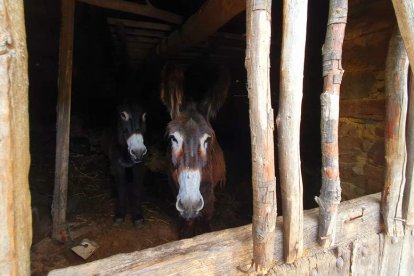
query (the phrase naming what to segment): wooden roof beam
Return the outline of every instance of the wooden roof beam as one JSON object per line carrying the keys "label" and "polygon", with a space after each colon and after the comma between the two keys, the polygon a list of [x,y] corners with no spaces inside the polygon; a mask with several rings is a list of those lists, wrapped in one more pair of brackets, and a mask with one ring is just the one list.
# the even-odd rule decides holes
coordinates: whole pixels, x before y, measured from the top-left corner
{"label": "wooden roof beam", "polygon": [[164,10],[159,9],[151,5],[145,4],[140,4],[119,0],[77,0],[80,2],[95,6],[102,8],[114,10],[134,14],[144,16],[161,20],[167,22],[175,24],[181,24],[183,20],[181,16]]}
{"label": "wooden roof beam", "polygon": [[166,24],[150,22],[142,21],[129,20],[125,19],[113,18],[108,18],[107,20],[110,25],[116,25],[121,24],[125,26],[125,27],[143,29],[153,30],[164,31],[168,32],[172,30],[172,28],[170,25]]}
{"label": "wooden roof beam", "polygon": [[199,10],[193,15],[177,30],[172,33],[157,46],[156,53],[162,55],[170,54],[193,46],[204,39],[213,34],[221,27],[231,19],[246,9],[246,1],[242,0],[207,0]]}

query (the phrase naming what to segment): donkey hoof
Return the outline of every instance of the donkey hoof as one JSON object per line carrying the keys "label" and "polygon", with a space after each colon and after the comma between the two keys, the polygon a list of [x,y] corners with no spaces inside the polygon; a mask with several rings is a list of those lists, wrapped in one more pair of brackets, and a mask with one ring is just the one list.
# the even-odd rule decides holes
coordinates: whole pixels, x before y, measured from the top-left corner
{"label": "donkey hoof", "polygon": [[114,226],[118,226],[122,224],[124,221],[124,217],[115,217],[114,220],[113,224]]}

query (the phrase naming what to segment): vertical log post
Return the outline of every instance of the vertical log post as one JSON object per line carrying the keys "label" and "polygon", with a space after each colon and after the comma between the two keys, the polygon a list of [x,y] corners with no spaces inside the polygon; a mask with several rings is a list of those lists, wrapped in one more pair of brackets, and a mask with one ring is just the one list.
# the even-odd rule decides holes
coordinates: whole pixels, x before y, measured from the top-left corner
{"label": "vertical log post", "polygon": [[303,254],[303,187],[301,171],[300,150],[300,130],[301,110],[303,83],[304,60],[306,37],[307,13],[307,0],[294,1],[288,0],[284,0],[283,11],[283,25],[282,46],[280,78],[280,91],[279,110],[277,118],[279,154],[279,161],[280,179],[282,195],[284,241],[283,245],[284,249],[284,255],[287,263],[292,263]]}
{"label": "vertical log post", "polygon": [[0,275],[30,275],[30,248],[32,240],[32,227],[30,201],[30,195],[28,179],[30,163],[29,140],[28,84],[28,58],[26,44],[25,21],[24,15],[23,0],[4,1],[0,0],[0,220]]}
{"label": "vertical log post", "polygon": [[253,246],[254,268],[257,273],[266,273],[273,261],[275,235],[276,219],[277,212],[276,207],[276,186],[274,156],[274,149],[273,134],[274,128],[273,111],[271,106],[270,89],[270,62],[269,57],[270,49],[271,27],[271,0],[248,0],[246,14],[247,40],[247,44],[245,64],[247,70],[248,82],[248,89],[250,109],[250,121],[252,152],[252,174],[253,196]]}
{"label": "vertical log post", "polygon": [[395,30],[390,41],[386,63],[386,69],[385,84],[387,100],[385,142],[385,158],[386,162],[384,190],[382,197],[382,214],[384,219],[387,235],[392,236],[402,236],[404,232],[402,217],[402,200],[405,182],[406,156],[405,132],[406,124],[407,100],[407,90],[408,60],[401,35],[398,30]]}
{"label": "vertical log post", "polygon": [[411,74],[408,99],[407,123],[406,132],[407,161],[406,168],[406,185],[404,190],[403,211],[403,216],[406,221],[406,225],[413,227],[414,225],[414,82],[414,74],[411,69]]}
{"label": "vertical log post", "polygon": [[414,68],[414,5],[413,1],[409,0],[392,0],[399,28],[403,39],[410,63]]}
{"label": "vertical log post", "polygon": [[319,236],[320,244],[326,248],[335,244],[336,222],[338,208],[341,198],[341,190],[339,172],[338,128],[339,114],[339,103],[340,87],[344,71],[342,67],[342,46],[344,38],[347,19],[348,5],[348,0],[331,0],[330,3],[326,37],[322,50],[323,66],[323,75],[324,81],[323,92],[320,97],[321,99],[321,138],[322,160],[322,184],[320,196],[314,198],[320,207],[319,218]]}
{"label": "vertical log post", "polygon": [[52,234],[52,238],[61,241],[65,241],[69,238],[66,226],[67,189],[68,183],[69,144],[70,130],[71,91],[72,79],[73,40],[74,28],[74,22],[75,0],[61,0],[61,30],[60,37],[59,60],[58,90],[57,109],[57,127],[56,150],[55,173],[55,182],[52,209],[53,225]]}

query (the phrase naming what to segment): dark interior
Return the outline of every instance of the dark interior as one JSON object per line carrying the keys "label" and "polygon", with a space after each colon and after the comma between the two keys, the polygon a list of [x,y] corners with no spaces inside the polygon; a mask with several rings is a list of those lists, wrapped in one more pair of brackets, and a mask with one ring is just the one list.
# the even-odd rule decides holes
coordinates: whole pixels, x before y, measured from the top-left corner
{"label": "dark interior", "polygon": [[[213,123],[218,139],[224,151],[227,167],[227,182],[225,187],[218,190],[213,230],[219,230],[251,223],[252,209],[250,137],[244,56],[245,42],[245,12],[241,13],[220,29],[218,34],[207,39],[204,46],[196,47],[175,55],[158,57],[149,51],[147,58],[131,57],[115,26],[108,23],[108,18],[115,18],[158,23],[162,21],[76,3],[73,73],[68,206],[68,221],[76,240],[85,237],[93,239],[99,243],[100,249],[88,261],[94,260],[122,252],[129,252],[157,245],[177,239],[175,219],[177,215],[174,206],[174,198],[169,189],[165,172],[165,154],[166,146],[165,127],[170,117],[159,99],[160,70],[167,61],[180,63],[193,71],[193,80],[201,83],[204,76],[196,70],[203,64],[223,63],[231,69],[232,81],[228,98]],[[40,274],[55,268],[85,262],[65,247],[49,240],[51,226],[50,207],[52,200],[54,177],[57,84],[60,16],[59,1],[45,0],[40,1],[25,1],[27,39],[29,55],[31,159],[30,184],[34,222],[33,271]],[[108,162],[100,149],[100,135],[114,115],[117,100],[127,96],[133,96],[143,103],[148,114],[148,128],[146,140],[150,150],[145,181],[144,214],[147,220],[142,230],[127,224],[112,230],[111,221],[114,199],[111,187],[112,180],[108,172]],[[316,207],[313,198],[320,190],[320,108],[319,95],[322,91],[321,48],[325,35],[328,8],[325,1],[313,1],[309,4],[301,131],[301,149],[305,210]],[[271,77],[272,101],[275,117],[278,109],[279,78],[282,20],[282,1],[273,1],[272,14]],[[184,0],[177,1],[151,0],[152,5],[182,15],[184,20],[197,11],[204,1]],[[282,214],[280,194],[278,190],[278,215]],[[47,258],[51,251],[62,257]],[[223,39],[224,33],[233,35],[232,39]],[[275,130],[275,148],[277,148],[277,134]],[[171,25],[171,32],[179,26]],[[133,0],[129,2],[146,3],[143,1]]]}

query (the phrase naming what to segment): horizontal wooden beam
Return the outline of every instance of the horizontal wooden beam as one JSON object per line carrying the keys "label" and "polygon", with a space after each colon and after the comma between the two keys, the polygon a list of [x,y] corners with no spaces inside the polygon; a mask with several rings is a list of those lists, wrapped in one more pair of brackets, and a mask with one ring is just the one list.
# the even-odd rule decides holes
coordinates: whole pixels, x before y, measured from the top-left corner
{"label": "horizontal wooden beam", "polygon": [[351,99],[347,100],[340,100],[340,112],[339,114],[340,118],[346,117],[351,118],[384,121],[385,119],[385,105],[386,107],[385,99]]}
{"label": "horizontal wooden beam", "polygon": [[[98,274],[106,275],[123,274],[156,275],[168,275],[180,273],[187,275],[233,275],[237,273],[237,267],[245,268],[251,265],[252,245],[251,224],[244,226],[201,235],[191,239],[180,240],[144,250],[126,254],[120,254],[85,264],[51,271],[49,275],[53,276],[88,275]],[[338,245],[344,244],[362,237],[371,236],[377,234],[382,230],[380,210],[380,195],[379,193],[340,203],[336,231],[336,241]],[[304,211],[304,246],[307,250],[307,257],[323,252],[324,249],[318,246],[317,236],[318,230],[318,209]],[[277,222],[276,237],[274,259],[281,261],[283,256],[282,225],[282,217],[278,217]]]}
{"label": "horizontal wooden beam", "polygon": [[108,18],[107,20],[109,24],[113,25],[117,25],[120,24],[125,26],[126,27],[142,29],[158,30],[162,31],[166,31],[168,32],[172,30],[172,28],[170,25],[166,24],[150,22],[142,21],[129,20],[125,19],[113,18]]}
{"label": "horizontal wooden beam", "polygon": [[[125,40],[127,43],[132,42],[147,44],[157,44],[160,40],[160,38],[154,37],[149,37],[131,36],[127,36],[126,35]],[[115,40],[119,40],[117,36],[116,35],[112,35],[112,38]]]}
{"label": "horizontal wooden beam", "polygon": [[246,0],[207,0],[199,10],[193,15],[177,30],[172,33],[158,45],[156,53],[160,55],[165,55],[180,51],[196,44],[214,33],[232,18],[242,12],[246,7]]}
{"label": "horizontal wooden beam", "polygon": [[[149,30],[132,29],[128,28],[124,28],[125,34],[127,36],[134,36],[151,37],[164,38],[166,35],[166,33],[161,31]],[[112,33],[116,33],[115,29],[113,28],[111,28]]]}
{"label": "horizontal wooden beam", "polygon": [[159,9],[151,5],[141,4],[134,3],[121,0],[77,0],[77,1],[102,8],[114,10],[134,14],[144,16],[161,20],[167,22],[175,24],[181,24],[183,20],[181,16],[164,10]]}

